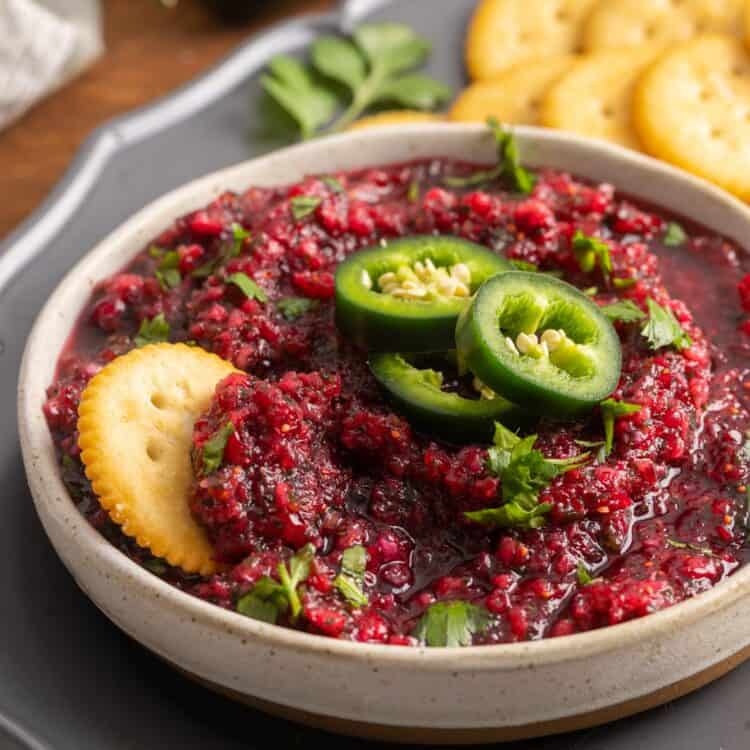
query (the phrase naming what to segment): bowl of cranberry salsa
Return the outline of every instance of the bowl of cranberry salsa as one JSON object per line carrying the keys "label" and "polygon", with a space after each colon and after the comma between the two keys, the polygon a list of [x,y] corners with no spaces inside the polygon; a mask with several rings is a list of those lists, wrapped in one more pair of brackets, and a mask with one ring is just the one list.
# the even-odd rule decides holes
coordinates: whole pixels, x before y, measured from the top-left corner
{"label": "bowl of cranberry salsa", "polygon": [[[750,210],[703,181],[629,151],[555,132],[522,127],[514,131],[527,173],[516,164],[487,177],[496,160],[496,138],[483,126],[421,125],[337,136],[288,149],[199,179],[148,206],[107,237],[67,275],[40,314],[27,346],[20,378],[19,417],[25,466],[39,515],[57,552],[87,595],[123,630],[184,671],[242,699],[342,731],[393,738],[413,729],[415,739],[466,741],[526,736],[584,726],[644,709],[713,679],[748,656],[750,601],[747,536],[750,469],[750,261],[740,244],[750,233]],[[455,442],[406,411],[389,395],[363,347],[337,321],[337,268],[366,248],[386,250],[400,238],[438,235],[472,243],[508,261],[518,283],[574,286],[612,322],[622,366],[615,390],[589,410],[564,417],[538,409],[521,430],[525,454],[518,453],[514,431]],[[89,380],[111,361],[146,342],[186,342],[221,356],[240,371],[220,383],[211,407],[196,424],[192,450],[199,453],[233,413],[242,415],[224,441],[220,470],[197,478],[187,504],[212,543],[219,572],[202,576],[170,565],[122,533],[99,504],[81,462],[77,428],[79,400]],[[401,374],[440,370],[441,389],[465,401],[497,397],[485,384],[455,368],[455,358],[428,354],[394,360]],[[396,280],[363,278],[363,287],[387,286],[403,299],[429,293],[431,269],[421,264]],[[515,354],[560,345],[547,334],[508,339]],[[290,587],[294,601],[266,596],[259,616],[260,579]],[[456,264],[447,273],[452,294],[477,292]],[[498,513],[520,497],[533,504]],[[514,500],[507,488],[523,484]]]}

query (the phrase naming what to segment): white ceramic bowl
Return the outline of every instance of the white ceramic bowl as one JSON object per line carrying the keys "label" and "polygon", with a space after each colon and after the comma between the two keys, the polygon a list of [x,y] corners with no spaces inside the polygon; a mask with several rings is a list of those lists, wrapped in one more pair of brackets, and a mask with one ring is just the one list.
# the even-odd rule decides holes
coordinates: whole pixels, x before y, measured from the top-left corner
{"label": "white ceramic bowl", "polygon": [[[271,711],[339,731],[404,741],[469,742],[523,737],[589,725],[642,710],[700,686],[750,656],[750,566],[696,598],[645,618],[588,633],[537,642],[458,649],[421,649],[359,644],[328,639],[254,621],[181,593],[133,563],[98,534],[76,510],[60,478],[42,408],[58,355],[95,283],[117,271],[152,238],[182,214],[203,206],[224,190],[291,183],[308,174],[437,156],[491,163],[495,156],[493,139],[485,127],[469,125],[419,125],[402,128],[362,131],[307,143],[221,171],[188,184],[149,205],[109,235],[68,274],[44,307],[28,341],[20,374],[19,419],[24,462],[36,507],[50,540],[81,588],[114,623],[142,644],[188,674],[230,694]],[[612,181],[622,190],[687,215],[741,243],[750,235],[750,210],[730,196],[694,177],[629,151],[554,131],[517,128],[525,163],[564,169],[589,178]]]}

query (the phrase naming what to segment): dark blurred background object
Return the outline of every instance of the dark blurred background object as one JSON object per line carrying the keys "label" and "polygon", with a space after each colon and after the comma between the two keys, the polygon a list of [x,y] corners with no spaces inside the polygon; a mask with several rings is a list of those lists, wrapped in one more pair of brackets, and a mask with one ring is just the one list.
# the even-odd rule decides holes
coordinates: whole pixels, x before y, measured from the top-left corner
{"label": "dark blurred background object", "polygon": [[251,20],[257,20],[268,14],[288,11],[296,4],[292,0],[202,0],[223,21],[227,23],[245,23]]}
{"label": "dark blurred background object", "polygon": [[62,175],[81,144],[96,127],[110,118],[144,105],[186,83],[216,63],[249,36],[282,19],[305,13],[328,11],[335,6],[335,0],[175,0],[102,0],[103,21],[106,49],[102,58],[82,75],[38,104],[13,125],[0,133],[0,196],[0,238],[4,237],[35,209]]}

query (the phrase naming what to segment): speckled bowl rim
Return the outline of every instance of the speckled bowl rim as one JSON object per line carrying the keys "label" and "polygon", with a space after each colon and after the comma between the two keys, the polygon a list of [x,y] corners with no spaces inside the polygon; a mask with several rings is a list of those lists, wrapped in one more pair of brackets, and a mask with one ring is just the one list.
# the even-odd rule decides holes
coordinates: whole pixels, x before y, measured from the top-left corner
{"label": "speckled bowl rim", "polygon": [[[195,621],[271,647],[338,656],[370,664],[374,661],[438,672],[461,670],[482,671],[512,670],[533,663],[550,664],[576,660],[579,655],[605,654],[670,629],[690,624],[750,594],[750,566],[746,566],[706,592],[645,617],[591,631],[537,641],[455,648],[399,647],[339,640],[259,622],[182,592],[136,564],[98,533],[77,510],[64,485],[54,462],[46,459],[41,448],[52,441],[45,424],[45,435],[34,429],[34,412],[42,406],[31,402],[24,387],[29,377],[33,356],[39,350],[50,349],[39,337],[49,317],[53,316],[59,291],[79,284],[80,267],[94,254],[102,252],[109,239],[148,213],[173,200],[178,194],[196,191],[203,185],[268,156],[244,164],[226,168],[180,187],[148,205],[112,232],[72,268],[56,288],[36,320],[25,349],[19,375],[18,418],[23,457],[32,494],[43,496],[53,508],[55,498],[67,500],[67,511],[74,511],[67,520],[71,534],[106,566],[131,580],[141,591],[160,599],[161,606],[172,608]],[[519,125],[514,130],[522,140],[578,148],[644,171],[644,176],[658,174],[686,185],[724,204],[746,222],[750,238],[750,208],[710,183],[657,160],[620,147],[566,133]],[[487,129],[480,125],[452,124],[414,124],[397,129],[377,128],[322,139],[332,148],[347,140],[356,140],[364,149],[371,138],[430,135],[440,132],[458,132],[475,137]],[[293,146],[271,155],[292,160],[316,142]],[[54,346],[56,360],[65,341]],[[617,175],[611,180],[617,187]]]}

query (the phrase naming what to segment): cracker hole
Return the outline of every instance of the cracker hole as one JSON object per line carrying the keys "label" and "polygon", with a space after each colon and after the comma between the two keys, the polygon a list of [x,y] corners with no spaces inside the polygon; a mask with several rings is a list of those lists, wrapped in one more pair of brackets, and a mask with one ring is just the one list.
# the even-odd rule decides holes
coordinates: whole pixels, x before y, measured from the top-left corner
{"label": "cracker hole", "polygon": [[150,399],[151,403],[155,408],[160,410],[165,408],[166,404],[166,400],[162,393],[153,393]]}
{"label": "cracker hole", "polygon": [[731,70],[732,76],[737,77],[742,77],[747,73],[746,69],[736,64]]}
{"label": "cracker hole", "polygon": [[155,462],[159,461],[162,454],[162,450],[160,445],[153,441],[148,441],[146,447],[146,451],[147,455],[151,461]]}
{"label": "cracker hole", "polygon": [[711,97],[711,92],[706,88],[701,88],[698,93],[698,96],[700,100],[704,101],[708,101]]}
{"label": "cracker hole", "polygon": [[555,14],[555,18],[558,23],[563,24],[567,23],[569,21],[569,17],[567,13],[563,8],[559,8]]}
{"label": "cracker hole", "polygon": [[614,118],[615,112],[613,108],[607,105],[602,105],[602,114],[605,118],[610,119]]}
{"label": "cracker hole", "polygon": [[720,128],[714,127],[713,127],[710,132],[710,136],[711,138],[716,140],[722,138],[723,134],[723,132]]}
{"label": "cracker hole", "polygon": [[650,24],[645,26],[643,32],[644,36],[648,39],[653,39],[657,33],[657,29],[654,25]]}

